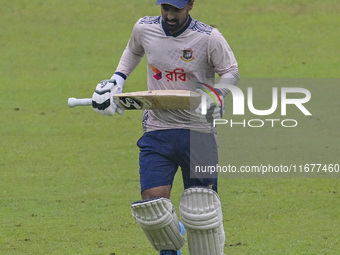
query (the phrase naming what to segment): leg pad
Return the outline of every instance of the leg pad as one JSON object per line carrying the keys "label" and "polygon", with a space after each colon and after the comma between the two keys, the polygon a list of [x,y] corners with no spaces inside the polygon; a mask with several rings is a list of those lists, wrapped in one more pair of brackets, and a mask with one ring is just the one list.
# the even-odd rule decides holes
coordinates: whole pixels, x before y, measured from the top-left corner
{"label": "leg pad", "polygon": [[174,208],[170,200],[165,198],[157,198],[155,199],[138,201],[133,203],[131,207],[132,211],[132,214],[137,222],[142,228],[148,239],[152,245],[157,251],[166,250],[180,250],[184,244],[185,240],[183,236],[180,232],[179,221]]}
{"label": "leg pad", "polygon": [[216,192],[211,189],[205,188],[189,188],[184,191],[180,205],[180,212],[181,220],[187,231],[188,243],[190,254],[197,255],[223,255],[224,253],[225,233],[223,227],[223,218],[220,200]]}

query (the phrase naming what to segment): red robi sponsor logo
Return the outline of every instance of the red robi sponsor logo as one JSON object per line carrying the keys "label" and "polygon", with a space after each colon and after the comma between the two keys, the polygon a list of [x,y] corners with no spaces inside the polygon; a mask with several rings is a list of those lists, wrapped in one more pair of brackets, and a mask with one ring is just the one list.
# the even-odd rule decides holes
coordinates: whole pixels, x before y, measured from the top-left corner
{"label": "red robi sponsor logo", "polygon": [[[187,75],[184,70],[185,69],[179,68],[177,68],[172,71],[165,71],[166,75],[164,76],[166,77],[168,82],[173,81],[177,82],[178,81],[187,81]],[[162,73],[159,69],[152,65],[151,66],[152,71],[156,74],[152,76],[157,80],[157,81],[162,79],[163,77]]]}
{"label": "red robi sponsor logo", "polygon": [[178,68],[172,71],[165,71],[166,75],[165,75],[167,79],[168,83],[170,81],[174,81],[176,82],[180,80],[180,81],[184,81],[185,83],[186,79],[186,72],[185,74],[184,69]]}

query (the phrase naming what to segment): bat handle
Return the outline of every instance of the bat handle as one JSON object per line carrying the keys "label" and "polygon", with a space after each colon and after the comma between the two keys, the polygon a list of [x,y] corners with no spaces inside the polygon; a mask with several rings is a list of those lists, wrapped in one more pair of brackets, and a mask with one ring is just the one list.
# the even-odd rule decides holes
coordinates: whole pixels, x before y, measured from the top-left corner
{"label": "bat handle", "polygon": [[82,106],[87,106],[92,105],[92,99],[90,98],[85,98],[79,99],[72,97],[68,99],[68,103],[69,107]]}

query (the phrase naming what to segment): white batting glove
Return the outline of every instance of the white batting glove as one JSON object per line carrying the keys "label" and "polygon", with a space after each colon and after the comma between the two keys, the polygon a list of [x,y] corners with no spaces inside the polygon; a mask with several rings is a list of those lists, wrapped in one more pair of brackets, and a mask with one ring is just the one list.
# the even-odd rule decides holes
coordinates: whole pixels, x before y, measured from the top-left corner
{"label": "white batting glove", "polygon": [[113,95],[116,94],[121,93],[122,89],[121,87],[117,85],[117,83],[115,79],[111,79],[109,80],[104,80],[102,81],[97,85],[92,97],[92,106],[95,111],[104,115],[113,115],[117,112],[118,114],[122,114],[124,110],[125,109],[120,108],[118,103],[113,97]]}
{"label": "white batting glove", "polygon": [[[201,89],[197,89],[196,92],[201,93],[204,99],[205,97],[206,107],[202,106],[202,101],[199,106],[196,108],[195,112],[198,114],[202,115],[202,111],[203,109],[203,115],[205,115],[206,119],[209,123],[212,123],[214,119],[221,119],[225,112],[225,110],[224,99],[222,95],[218,95],[218,96],[213,92],[206,91]],[[205,109],[207,113],[204,113]]]}

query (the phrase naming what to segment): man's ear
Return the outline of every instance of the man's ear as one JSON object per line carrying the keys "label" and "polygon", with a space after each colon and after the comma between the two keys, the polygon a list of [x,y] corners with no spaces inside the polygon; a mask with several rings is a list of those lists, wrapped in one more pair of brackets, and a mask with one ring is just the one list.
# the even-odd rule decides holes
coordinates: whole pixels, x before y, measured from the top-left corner
{"label": "man's ear", "polygon": [[194,8],[193,7],[195,0],[192,0],[188,3],[189,7],[189,11],[190,11]]}

